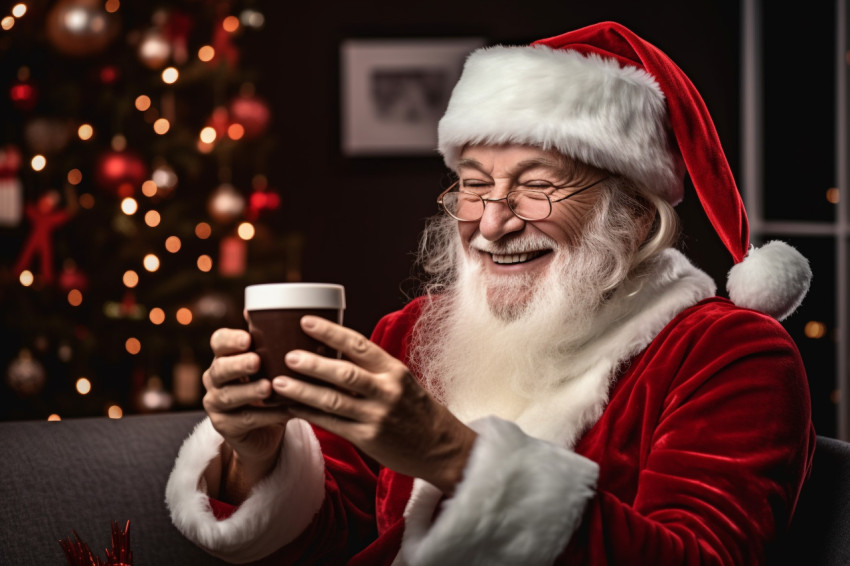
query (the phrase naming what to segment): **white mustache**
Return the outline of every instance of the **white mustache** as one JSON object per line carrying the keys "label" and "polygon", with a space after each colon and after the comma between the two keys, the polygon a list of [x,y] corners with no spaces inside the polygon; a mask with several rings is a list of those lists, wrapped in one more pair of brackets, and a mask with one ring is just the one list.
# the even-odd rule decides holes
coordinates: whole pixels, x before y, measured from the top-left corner
{"label": "white mustache", "polygon": [[543,250],[555,250],[559,248],[558,242],[547,236],[542,234],[536,234],[525,236],[521,238],[492,242],[483,237],[480,233],[476,233],[470,241],[470,247],[485,253],[496,254],[519,254]]}

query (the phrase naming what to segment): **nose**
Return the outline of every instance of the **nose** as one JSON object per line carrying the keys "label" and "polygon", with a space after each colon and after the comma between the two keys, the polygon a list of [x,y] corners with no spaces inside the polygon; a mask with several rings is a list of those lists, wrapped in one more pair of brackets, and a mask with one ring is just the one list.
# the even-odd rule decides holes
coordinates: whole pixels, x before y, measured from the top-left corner
{"label": "nose", "polygon": [[526,222],[514,214],[509,207],[505,199],[487,201],[482,218],[479,221],[479,231],[484,238],[490,241],[496,241],[505,236],[512,233],[521,231],[525,226]]}

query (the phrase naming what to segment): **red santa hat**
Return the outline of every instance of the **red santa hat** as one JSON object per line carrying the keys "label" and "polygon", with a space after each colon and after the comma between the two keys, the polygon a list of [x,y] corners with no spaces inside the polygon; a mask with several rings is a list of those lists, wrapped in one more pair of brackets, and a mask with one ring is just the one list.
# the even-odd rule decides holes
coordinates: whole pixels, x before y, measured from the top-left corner
{"label": "red santa hat", "polygon": [[808,290],[812,274],[807,261],[795,248],[776,240],[756,249],[750,247],[746,212],[707,107],[692,82],[667,55],[620,24],[603,22],[523,46],[498,46],[479,49],[469,56],[438,129],[439,149],[449,167],[454,168],[464,146],[471,144],[521,143],[557,150],[583,162],[625,176],[676,206],[684,196],[683,174],[688,173],[708,218],[735,262],[726,281],[731,300],[740,306],[764,312],[781,320],[796,310]]}

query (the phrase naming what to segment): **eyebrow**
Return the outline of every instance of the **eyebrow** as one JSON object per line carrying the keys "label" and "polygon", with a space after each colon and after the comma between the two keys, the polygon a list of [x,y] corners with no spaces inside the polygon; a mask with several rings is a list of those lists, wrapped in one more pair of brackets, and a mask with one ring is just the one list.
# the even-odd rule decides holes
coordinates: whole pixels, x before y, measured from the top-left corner
{"label": "eyebrow", "polygon": [[[548,158],[538,157],[520,161],[510,172],[512,176],[518,175],[530,169],[541,167],[551,168],[556,170],[561,169],[561,165]],[[465,168],[469,168],[477,170],[489,176],[481,163],[474,159],[464,158],[459,161],[456,167],[459,170]]]}

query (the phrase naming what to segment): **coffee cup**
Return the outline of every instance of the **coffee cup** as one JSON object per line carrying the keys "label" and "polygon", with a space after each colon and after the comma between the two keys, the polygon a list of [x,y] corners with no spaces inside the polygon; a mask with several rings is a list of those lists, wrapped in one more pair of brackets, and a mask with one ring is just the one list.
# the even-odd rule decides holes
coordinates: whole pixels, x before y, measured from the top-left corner
{"label": "coffee cup", "polygon": [[[250,378],[255,379],[265,378],[270,380],[279,375],[285,375],[327,387],[326,382],[295,372],[284,363],[285,356],[290,350],[301,349],[332,358],[340,358],[339,352],[310,337],[301,329],[300,320],[304,315],[315,315],[342,325],[345,306],[344,286],[335,284],[321,283],[271,283],[250,285],[245,288],[245,313],[252,342],[251,349],[259,355],[261,362],[259,371]],[[287,405],[287,400],[274,393],[265,403],[271,405]]]}

